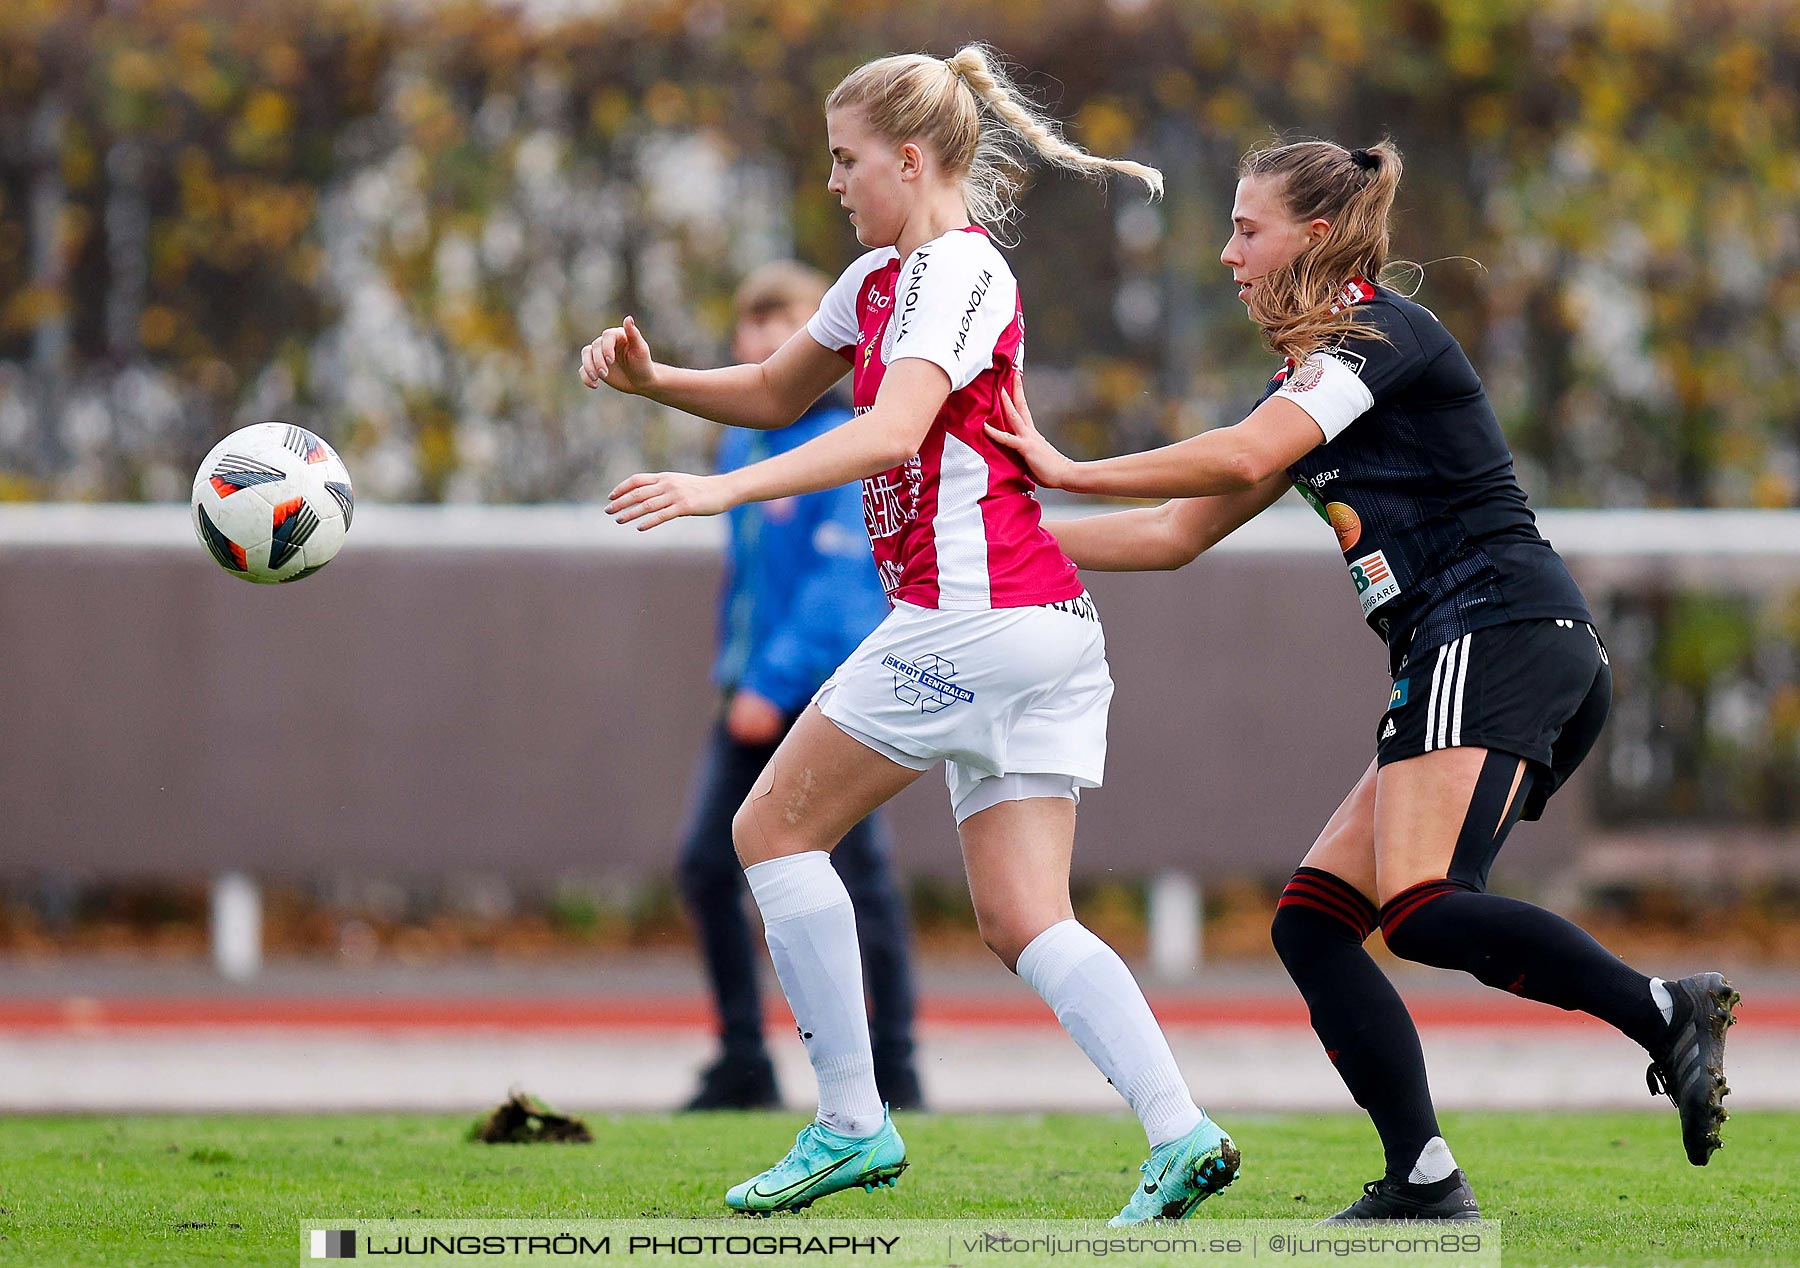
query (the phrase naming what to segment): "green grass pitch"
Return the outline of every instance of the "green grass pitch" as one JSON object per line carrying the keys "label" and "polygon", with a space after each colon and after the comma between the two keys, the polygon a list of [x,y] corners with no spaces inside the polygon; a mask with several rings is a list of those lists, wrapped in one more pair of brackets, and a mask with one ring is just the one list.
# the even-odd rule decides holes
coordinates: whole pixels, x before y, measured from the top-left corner
{"label": "green grass pitch", "polygon": [[[803,1120],[793,1114],[593,1117],[594,1145],[486,1146],[466,1141],[469,1118],[438,1116],[0,1117],[0,1265],[295,1264],[299,1223],[332,1218],[587,1218],[721,1215],[723,1189],[780,1157]],[[1489,1217],[1501,1219],[1505,1265],[1800,1265],[1800,1113],[1744,1113],[1727,1124],[1725,1148],[1704,1171],[1682,1159],[1673,1113],[1448,1114],[1444,1128]],[[913,1165],[895,1190],[834,1195],[791,1221],[837,1216],[1081,1218],[1110,1216],[1133,1186],[1144,1143],[1134,1122],[1122,1115],[899,1116]],[[1354,1115],[1237,1116],[1225,1120],[1245,1153],[1243,1178],[1194,1217],[1318,1218],[1346,1203],[1379,1171],[1379,1153],[1366,1121]]]}

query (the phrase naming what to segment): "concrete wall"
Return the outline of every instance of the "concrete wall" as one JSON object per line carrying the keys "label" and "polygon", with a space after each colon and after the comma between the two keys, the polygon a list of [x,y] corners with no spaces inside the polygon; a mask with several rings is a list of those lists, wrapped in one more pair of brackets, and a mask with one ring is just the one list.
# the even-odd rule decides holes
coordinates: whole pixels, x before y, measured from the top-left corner
{"label": "concrete wall", "polygon": [[[396,543],[360,550],[356,542],[326,571],[295,586],[253,587],[227,577],[192,543],[0,546],[0,875],[199,876],[234,868],[271,878],[358,872],[407,879],[456,872],[505,874],[526,881],[565,875],[644,875],[668,867],[693,759],[718,707],[707,682],[717,565],[710,551],[449,550]],[[1382,648],[1364,626],[1328,535],[1317,552],[1220,552],[1178,574],[1091,577],[1106,625],[1117,688],[1107,786],[1083,800],[1077,870],[1137,876],[1172,865],[1209,874],[1286,875],[1371,757],[1388,689]],[[961,866],[941,778],[932,773],[892,807],[905,871],[955,875]],[[1510,845],[1500,874],[1523,878],[1565,856],[1579,832],[1580,782]]]}

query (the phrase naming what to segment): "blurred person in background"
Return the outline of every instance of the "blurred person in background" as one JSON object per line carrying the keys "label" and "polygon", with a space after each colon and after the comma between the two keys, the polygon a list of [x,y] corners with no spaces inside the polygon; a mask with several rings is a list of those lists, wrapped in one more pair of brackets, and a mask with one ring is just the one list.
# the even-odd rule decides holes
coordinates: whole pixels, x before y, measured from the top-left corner
{"label": "blurred person in background", "polygon": [[[696,925],[720,1021],[721,1051],[685,1108],[692,1110],[775,1107],[781,1100],[764,1038],[757,953],[741,902],[746,888],[732,840],[732,818],[780,743],[819,686],[889,611],[864,532],[861,490],[855,483],[819,492],[738,507],[728,514],[729,552],[719,611],[720,645],[712,676],[724,694],[724,710],[696,776],[678,866],[682,895]],[[882,1097],[892,1108],[921,1108],[923,1098],[913,1061],[914,994],[906,906],[889,865],[889,837],[877,812],[852,827],[832,857],[854,907],[870,1004],[875,1076]],[[798,332],[817,309],[831,280],[805,265],[784,261],[764,265],[743,282],[737,295],[733,354],[739,362],[761,363]],[[716,465],[725,473],[794,448],[850,419],[851,410],[827,395],[787,429],[725,428]]]}

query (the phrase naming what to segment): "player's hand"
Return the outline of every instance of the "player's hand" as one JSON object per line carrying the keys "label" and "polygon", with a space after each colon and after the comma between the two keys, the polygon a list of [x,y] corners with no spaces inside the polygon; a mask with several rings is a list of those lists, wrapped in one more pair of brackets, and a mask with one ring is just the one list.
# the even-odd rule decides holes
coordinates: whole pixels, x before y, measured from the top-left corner
{"label": "player's hand", "polygon": [[780,740],[786,719],[781,710],[769,700],[749,690],[739,690],[732,697],[725,720],[726,731],[732,740],[745,746],[768,747]]}
{"label": "player's hand", "polygon": [[635,474],[621,483],[612,491],[605,511],[622,524],[635,524],[640,532],[680,517],[718,515],[734,506],[721,476],[698,476],[677,472]]}
{"label": "player's hand", "polygon": [[1019,455],[1039,485],[1046,487],[1065,488],[1076,464],[1051,445],[1035,427],[1024,392],[1022,372],[1014,375],[1011,391],[1000,393],[1001,408],[1010,430],[1004,430],[989,423],[986,430],[995,441]]}
{"label": "player's hand", "polygon": [[604,383],[620,391],[632,394],[642,394],[652,386],[655,378],[655,365],[647,342],[631,316],[627,316],[622,326],[609,328],[582,350],[580,372],[583,383],[592,390]]}

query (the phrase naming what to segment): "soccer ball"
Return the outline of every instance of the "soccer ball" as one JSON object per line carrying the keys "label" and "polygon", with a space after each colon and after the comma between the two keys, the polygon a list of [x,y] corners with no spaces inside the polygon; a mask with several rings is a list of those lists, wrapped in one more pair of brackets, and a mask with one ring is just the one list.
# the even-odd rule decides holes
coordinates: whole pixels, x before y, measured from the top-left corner
{"label": "soccer ball", "polygon": [[324,567],[340,550],[353,516],[354,498],[349,474],[340,458],[322,439],[302,427],[271,420],[243,428],[224,438],[202,461],[193,486],[190,514],[197,536],[218,563],[232,575],[255,583],[270,584],[302,579]]}

